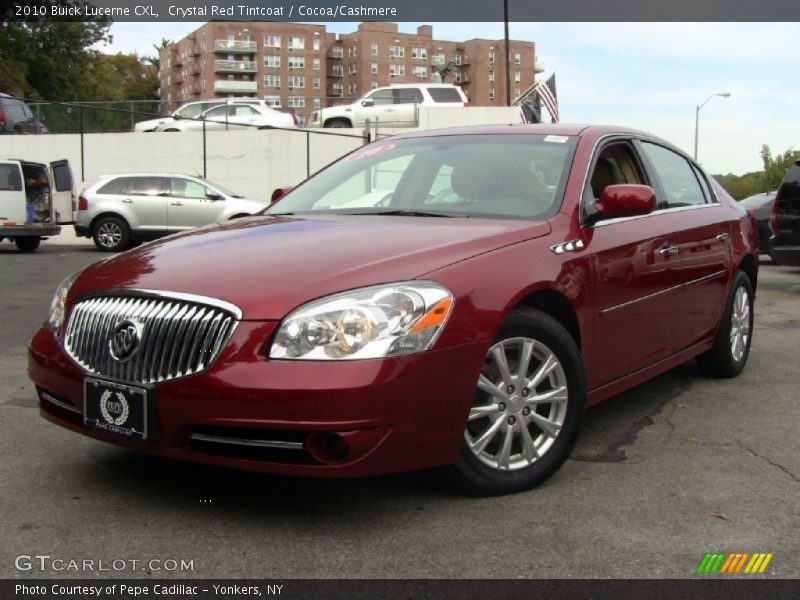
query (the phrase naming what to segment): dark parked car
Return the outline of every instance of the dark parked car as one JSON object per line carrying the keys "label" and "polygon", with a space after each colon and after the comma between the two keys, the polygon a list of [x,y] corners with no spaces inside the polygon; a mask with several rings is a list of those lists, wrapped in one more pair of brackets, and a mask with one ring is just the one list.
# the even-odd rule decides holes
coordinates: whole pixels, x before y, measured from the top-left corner
{"label": "dark parked car", "polygon": [[520,491],[548,479],[568,457],[580,432],[584,409],[695,357],[704,373],[732,378],[744,369],[750,347],[758,267],[756,230],[752,218],[690,158],[668,143],[644,133],[616,128],[569,125],[482,126],[412,133],[365,145],[296,187],[259,216],[179,234],[89,266],[58,286],[48,319],[32,340],[28,362],[44,418],[78,433],[142,451],[211,464],[302,476],[351,477],[443,466],[444,476],[471,493],[493,494]]}
{"label": "dark parked car", "polygon": [[40,121],[36,120],[30,108],[23,102],[7,94],[0,93],[0,133],[19,134],[36,134],[47,133],[47,129]]}
{"label": "dark parked car", "polygon": [[772,215],[772,208],[776,195],[776,191],[752,195],[740,201],[740,205],[746,209],[755,219],[758,233],[758,239],[759,251],[766,254],[770,254],[770,239],[772,235],[771,223]]}
{"label": "dark parked car", "polygon": [[780,186],[773,206],[772,217],[772,224],[773,236],[770,241],[770,253],[774,261],[781,265],[800,266],[800,161],[797,161],[787,172]]}

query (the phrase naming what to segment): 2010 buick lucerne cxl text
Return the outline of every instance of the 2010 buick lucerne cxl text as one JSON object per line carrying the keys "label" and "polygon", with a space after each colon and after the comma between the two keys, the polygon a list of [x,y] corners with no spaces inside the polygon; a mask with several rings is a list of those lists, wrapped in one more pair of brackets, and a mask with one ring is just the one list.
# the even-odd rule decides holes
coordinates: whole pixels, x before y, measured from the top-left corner
{"label": "2010 buick lucerne cxl text", "polygon": [[644,133],[609,127],[523,124],[419,132],[379,141],[353,152],[295,188],[259,216],[179,234],[91,265],[66,279],[57,290],[48,319],[30,344],[29,367],[44,418],[77,432],[139,450],[211,464],[302,476],[349,477],[439,467],[465,491],[488,494],[521,491],[545,480],[566,460],[578,437],[585,408],[695,357],[703,372],[722,377],[739,375],[749,355],[757,274],[757,233],[751,218],[697,164],[668,143]]}

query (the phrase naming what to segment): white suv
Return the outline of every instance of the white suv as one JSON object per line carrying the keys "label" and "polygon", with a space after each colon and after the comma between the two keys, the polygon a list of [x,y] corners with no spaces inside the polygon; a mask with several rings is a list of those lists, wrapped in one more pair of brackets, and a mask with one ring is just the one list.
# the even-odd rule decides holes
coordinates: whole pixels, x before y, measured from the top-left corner
{"label": "white suv", "polygon": [[266,105],[265,101],[255,98],[235,98],[231,99],[219,99],[190,102],[181,106],[169,116],[137,122],[134,126],[133,132],[150,132],[159,130],[159,126],[165,126],[176,121],[183,119],[196,119],[203,113],[212,108],[226,104],[237,104]]}
{"label": "white suv", "polygon": [[398,84],[393,86],[376,88],[352,104],[326,108],[311,113],[310,124],[325,127],[363,127],[367,119],[383,127],[412,127],[416,125],[416,110],[418,106],[443,107],[459,107],[468,106],[468,101],[460,87],[449,84]]}

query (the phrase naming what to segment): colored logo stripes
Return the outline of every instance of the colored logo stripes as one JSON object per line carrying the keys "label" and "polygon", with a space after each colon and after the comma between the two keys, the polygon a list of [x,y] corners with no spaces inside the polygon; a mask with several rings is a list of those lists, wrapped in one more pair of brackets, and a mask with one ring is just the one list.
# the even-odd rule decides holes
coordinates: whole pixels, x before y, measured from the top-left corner
{"label": "colored logo stripes", "polygon": [[762,574],[773,557],[773,553],[730,553],[719,552],[715,553],[706,553],[696,570],[696,574]]}

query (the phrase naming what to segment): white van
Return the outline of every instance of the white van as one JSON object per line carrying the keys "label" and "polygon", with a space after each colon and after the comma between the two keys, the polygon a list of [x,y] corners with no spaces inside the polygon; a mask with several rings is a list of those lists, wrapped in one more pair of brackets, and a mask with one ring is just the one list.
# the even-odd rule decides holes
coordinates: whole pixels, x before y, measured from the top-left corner
{"label": "white van", "polygon": [[14,242],[20,251],[29,252],[37,248],[43,238],[59,234],[61,229],[60,225],[74,223],[75,196],[72,172],[67,160],[61,160],[46,164],[13,159],[5,160],[0,159],[0,241],[7,239]]}

